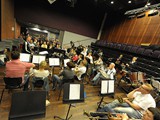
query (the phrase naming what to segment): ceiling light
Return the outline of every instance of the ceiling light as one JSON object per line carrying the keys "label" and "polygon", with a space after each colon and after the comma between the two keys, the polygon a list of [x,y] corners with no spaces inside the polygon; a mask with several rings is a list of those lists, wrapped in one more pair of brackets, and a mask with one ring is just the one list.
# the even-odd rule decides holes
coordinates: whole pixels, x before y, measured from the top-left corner
{"label": "ceiling light", "polygon": [[51,4],[55,2],[57,0],[49,0],[47,1]]}
{"label": "ceiling light", "polygon": [[129,0],[128,2],[129,4],[133,2]]}
{"label": "ceiling light", "polygon": [[114,1],[111,1],[111,4],[114,4]]}

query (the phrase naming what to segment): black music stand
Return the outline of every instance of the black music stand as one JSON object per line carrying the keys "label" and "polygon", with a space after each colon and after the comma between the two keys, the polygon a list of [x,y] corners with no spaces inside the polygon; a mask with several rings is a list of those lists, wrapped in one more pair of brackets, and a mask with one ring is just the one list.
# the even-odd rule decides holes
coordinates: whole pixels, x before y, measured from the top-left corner
{"label": "black music stand", "polygon": [[60,59],[58,58],[49,58],[49,66],[53,67],[52,68],[51,70],[54,74],[54,67],[56,66],[60,66]]}
{"label": "black music stand", "polygon": [[101,89],[100,93],[101,99],[99,103],[98,101],[98,106],[97,110],[100,108],[101,104],[102,103],[105,96],[110,95],[114,95],[114,86],[115,80],[113,79],[109,79],[105,80],[101,80]]}
{"label": "black music stand", "polygon": [[82,84],[74,84],[66,83],[64,84],[63,93],[64,91],[63,98],[63,103],[68,104],[69,104],[68,112],[67,113],[65,119],[58,116],[54,116],[54,119],[57,118],[61,120],[68,120],[73,116],[71,115],[69,116],[70,109],[73,103],[77,103],[84,102],[84,85]]}

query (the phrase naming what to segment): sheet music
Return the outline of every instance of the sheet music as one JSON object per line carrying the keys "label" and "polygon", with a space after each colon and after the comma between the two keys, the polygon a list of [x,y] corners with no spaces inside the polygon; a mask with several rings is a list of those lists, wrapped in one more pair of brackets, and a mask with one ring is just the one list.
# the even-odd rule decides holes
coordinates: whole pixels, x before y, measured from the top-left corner
{"label": "sheet music", "polygon": [[108,81],[102,81],[101,86],[101,94],[105,94],[109,92],[107,90],[108,88]]}
{"label": "sheet music", "polygon": [[109,86],[108,93],[114,93],[114,80],[109,80]]}
{"label": "sheet music", "polygon": [[49,66],[60,66],[60,59],[58,58],[49,58]]}
{"label": "sheet music", "polygon": [[79,100],[80,98],[80,84],[70,84],[69,96],[69,100]]}
{"label": "sheet music", "polygon": [[25,62],[30,62],[30,54],[22,53],[20,53],[20,61]]}
{"label": "sheet music", "polygon": [[0,59],[4,62],[4,58],[6,58],[6,56],[7,55],[4,54],[0,55]]}
{"label": "sheet music", "polygon": [[40,55],[44,55],[48,54],[48,51],[43,51],[39,52]]}
{"label": "sheet music", "polygon": [[64,59],[64,67],[67,67],[67,62],[70,62],[70,59]]}
{"label": "sheet music", "polygon": [[37,63],[38,65],[41,61],[45,61],[46,57],[46,56],[33,55],[32,63]]}
{"label": "sheet music", "polygon": [[114,80],[102,80],[101,85],[101,94],[114,93]]}

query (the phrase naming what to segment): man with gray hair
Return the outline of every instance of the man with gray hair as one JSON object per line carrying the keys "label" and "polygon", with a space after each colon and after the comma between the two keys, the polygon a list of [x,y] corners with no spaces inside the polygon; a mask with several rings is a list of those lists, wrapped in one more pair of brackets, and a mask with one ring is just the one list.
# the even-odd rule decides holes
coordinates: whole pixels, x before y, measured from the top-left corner
{"label": "man with gray hair", "polygon": [[93,85],[97,85],[98,84],[100,80],[107,79],[114,79],[115,73],[116,75],[115,64],[114,63],[110,63],[109,67],[107,67],[104,69],[99,69],[99,71],[93,79],[93,81],[92,79]]}

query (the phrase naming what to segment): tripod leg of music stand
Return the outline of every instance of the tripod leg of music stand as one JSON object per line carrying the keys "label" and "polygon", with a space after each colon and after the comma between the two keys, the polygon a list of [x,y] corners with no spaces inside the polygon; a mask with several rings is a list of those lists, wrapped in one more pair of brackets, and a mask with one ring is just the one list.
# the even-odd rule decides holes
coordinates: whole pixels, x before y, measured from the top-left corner
{"label": "tripod leg of music stand", "polygon": [[97,110],[99,109],[101,104],[103,101],[104,97],[102,97],[99,103]]}
{"label": "tripod leg of music stand", "polygon": [[68,116],[70,111],[71,105],[70,103],[68,110],[66,117],[66,119],[64,120],[69,120],[72,116],[72,114],[69,118]]}

